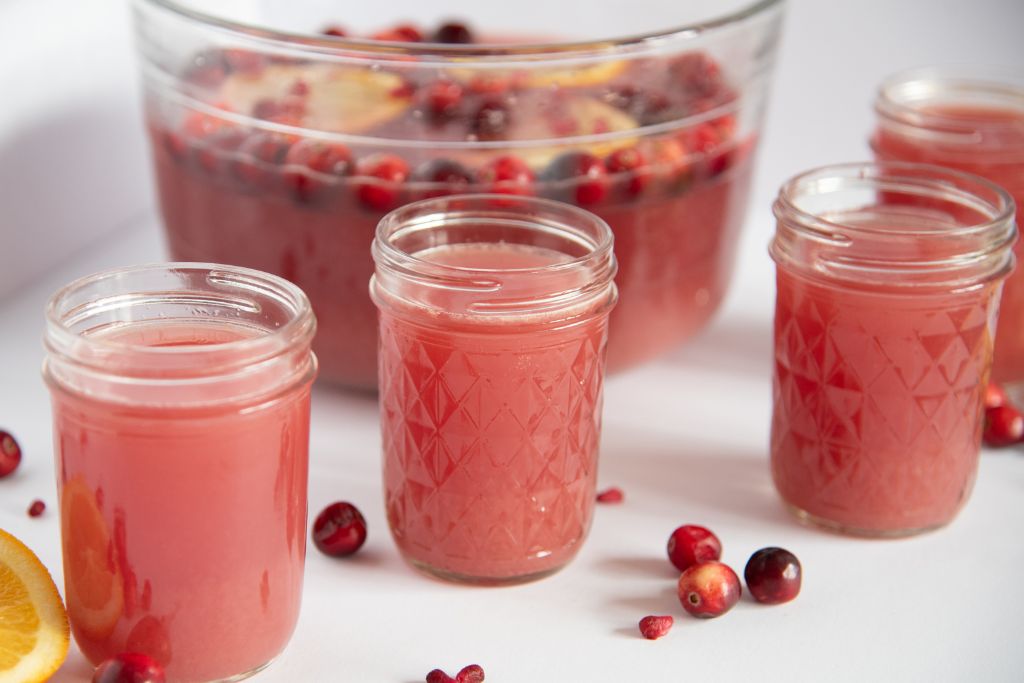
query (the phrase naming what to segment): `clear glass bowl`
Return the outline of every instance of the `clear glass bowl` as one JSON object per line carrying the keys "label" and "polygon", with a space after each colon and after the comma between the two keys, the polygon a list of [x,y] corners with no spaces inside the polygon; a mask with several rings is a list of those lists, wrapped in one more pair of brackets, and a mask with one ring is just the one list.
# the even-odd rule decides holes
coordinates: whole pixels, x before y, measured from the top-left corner
{"label": "clear glass bowl", "polygon": [[[679,344],[705,325],[723,297],[732,270],[782,17],[782,1],[688,3],[684,8],[649,0],[600,6],[579,2],[475,3],[447,0],[440,10],[407,1],[364,7],[342,17],[336,4],[312,1],[224,2],[225,13],[215,16],[197,8],[203,3],[135,0],[135,15],[158,192],[170,250],[174,259],[228,262],[279,274],[301,286],[311,298],[320,325],[315,346],[324,378],[353,387],[376,386],[376,312],[366,290],[373,267],[369,249],[378,220],[394,206],[425,197],[475,191],[535,195],[566,201],[593,211],[609,223],[615,233],[620,299],[610,326],[609,367],[612,372],[652,358]],[[451,16],[468,23],[476,39],[468,44],[429,42],[460,33],[436,28]],[[321,33],[340,23],[352,38]]]}

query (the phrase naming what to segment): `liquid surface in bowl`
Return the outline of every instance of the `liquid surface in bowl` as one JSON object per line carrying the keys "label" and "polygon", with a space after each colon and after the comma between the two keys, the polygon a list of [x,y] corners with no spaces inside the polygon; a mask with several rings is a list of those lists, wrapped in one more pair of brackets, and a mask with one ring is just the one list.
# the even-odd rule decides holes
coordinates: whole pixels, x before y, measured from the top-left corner
{"label": "liquid surface in bowl", "polygon": [[740,99],[715,60],[700,51],[640,59],[611,59],[568,67],[464,69],[454,64],[427,70],[397,59],[362,65],[356,60],[332,63],[266,57],[239,49],[198,54],[181,76],[185,89],[214,106],[201,112],[189,106],[170,106],[151,93],[149,111],[161,206],[171,251],[176,259],[235,263],[282,275],[302,287],[312,301],[319,323],[316,345],[323,377],[354,387],[376,386],[376,312],[366,292],[372,266],[369,249],[377,222],[390,209],[418,198],[466,192],[498,192],[544,196],[580,205],[604,218],[615,232],[620,301],[611,318],[608,368],[617,371],[661,354],[691,336],[707,322],[725,293],[750,182],[754,136],[736,123]]}

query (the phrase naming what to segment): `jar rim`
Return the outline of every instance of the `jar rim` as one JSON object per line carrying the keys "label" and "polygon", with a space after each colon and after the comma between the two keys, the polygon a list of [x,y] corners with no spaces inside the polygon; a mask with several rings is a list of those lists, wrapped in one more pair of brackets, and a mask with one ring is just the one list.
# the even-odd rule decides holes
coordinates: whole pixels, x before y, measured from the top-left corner
{"label": "jar rim", "polygon": [[[549,318],[554,312],[605,310],[616,302],[614,279],[617,268],[613,247],[613,233],[607,223],[597,215],[573,205],[544,198],[503,194],[462,194],[425,199],[402,206],[383,217],[378,225],[372,249],[376,269],[370,284],[371,295],[380,304],[382,291],[394,299],[429,308],[436,308],[429,295],[419,296],[399,283],[411,282],[424,292],[457,291],[474,298],[465,308],[464,313],[476,315],[542,315]],[[437,242],[427,241],[422,249],[408,250],[394,243],[400,239],[412,239],[438,228],[477,228],[481,226],[509,234],[529,232],[561,242],[566,260],[539,266],[513,267],[482,267],[441,263],[418,255],[426,249],[455,244],[493,244],[546,246],[527,241],[521,243],[504,239]],[[530,278],[535,284],[536,295],[526,298],[515,296],[505,299],[500,277],[512,273],[517,279]],[[607,296],[606,304],[593,310],[584,304]],[[566,274],[587,273],[585,277],[568,284]],[[579,248],[579,254],[567,251],[570,247]]]}
{"label": "jar rim", "polygon": [[[979,145],[979,134],[996,133],[1007,130],[1020,131],[1018,138],[1000,138],[999,145],[1004,146],[1016,139],[1021,141],[1019,146],[1024,147],[1024,74],[1024,70],[1002,67],[930,66],[910,69],[895,73],[884,79],[878,88],[874,105],[875,112],[882,118],[912,129],[919,135],[926,133],[950,145]],[[997,119],[960,112],[954,115],[935,109],[930,110],[922,107],[942,94],[952,94],[964,97],[984,98],[994,105],[1021,113],[1017,118]]]}
{"label": "jar rim", "polygon": [[242,34],[254,39],[277,44],[298,45],[315,52],[351,51],[375,58],[413,54],[421,58],[502,60],[510,57],[523,58],[571,58],[627,50],[642,52],[658,49],[666,42],[688,39],[751,19],[783,6],[785,0],[756,0],[732,12],[702,21],[655,31],[595,40],[524,43],[510,45],[488,44],[469,44],[411,43],[330,36],[322,36],[279,30],[228,19],[187,7],[178,0],[134,0],[136,5],[149,5],[175,14],[185,19],[200,22],[231,33]]}
{"label": "jar rim", "polygon": [[[45,343],[49,352],[89,366],[88,357],[107,358],[129,353],[139,361],[132,364],[148,379],[159,379],[160,375],[147,374],[146,367],[156,371],[171,358],[184,359],[178,368],[192,368],[188,376],[222,376],[274,358],[299,345],[309,345],[315,332],[316,321],[307,297],[299,287],[279,277],[249,268],[202,262],[166,262],[135,265],[101,271],[76,279],[55,292],[47,303]],[[166,296],[175,291],[187,293],[189,289],[154,291],[110,292],[97,304],[89,301],[75,302],[74,296],[105,283],[161,273],[185,272],[206,273],[207,282],[231,285],[275,300],[290,314],[285,323],[275,328],[259,328],[260,334],[231,340],[202,344],[164,346],[140,344],[85,334],[72,328],[74,322],[116,305],[132,305],[127,294],[144,295],[150,297]],[[235,300],[237,306],[259,307],[259,303]],[[103,372],[105,363],[96,363],[94,369]],[[202,318],[197,316],[196,320],[219,320],[212,316]],[[221,364],[204,362],[219,359]],[[220,300],[225,303],[229,301],[226,296]]]}
{"label": "jar rim", "polygon": [[[886,283],[897,287],[916,286],[944,288],[970,286],[1008,273],[1013,263],[1013,247],[1018,235],[1014,219],[1015,209],[1013,197],[1004,189],[980,176],[930,164],[878,161],[826,165],[799,174],[784,182],[772,207],[778,225],[769,250],[776,263],[802,263],[803,268],[823,276],[863,285]],[[977,213],[988,218],[957,225],[945,223],[932,227],[866,224],[834,219],[801,207],[797,198],[853,190],[886,192],[939,201]],[[909,243],[919,244],[921,240],[935,240],[946,247],[928,253],[906,248]],[[862,206],[845,210],[862,212]]]}

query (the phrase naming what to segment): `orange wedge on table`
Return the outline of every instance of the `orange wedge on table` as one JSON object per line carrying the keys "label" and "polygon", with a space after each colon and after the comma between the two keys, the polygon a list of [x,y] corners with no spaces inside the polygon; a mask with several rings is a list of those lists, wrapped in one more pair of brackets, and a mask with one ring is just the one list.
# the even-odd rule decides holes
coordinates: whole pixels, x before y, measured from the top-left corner
{"label": "orange wedge on table", "polygon": [[32,551],[17,539],[0,528],[0,683],[31,683],[47,681],[65,660],[69,646],[69,626],[67,616],[58,591],[48,571]]}

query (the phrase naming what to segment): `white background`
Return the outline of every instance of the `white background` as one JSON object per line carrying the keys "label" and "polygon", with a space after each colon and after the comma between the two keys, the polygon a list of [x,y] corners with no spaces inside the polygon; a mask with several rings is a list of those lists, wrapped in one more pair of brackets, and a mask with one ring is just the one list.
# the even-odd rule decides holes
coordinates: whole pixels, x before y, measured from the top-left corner
{"label": "white background", "polygon": [[[625,505],[599,507],[590,540],[574,563],[550,579],[516,588],[478,589],[447,585],[419,576],[400,562],[386,530],[381,503],[376,408],[372,400],[321,389],[315,396],[311,454],[310,509],[315,512],[334,499],[354,500],[367,514],[371,536],[364,550],[351,561],[333,561],[310,551],[302,616],[290,647],[257,681],[341,681],[412,683],[437,666],[456,672],[464,663],[481,662],[492,682],[746,680],[817,681],[1024,681],[1021,612],[1024,602],[1024,452],[984,452],[974,498],[954,524],[939,532],[904,541],[876,542],[840,538],[800,527],[781,510],[767,470],[772,266],[764,251],[772,229],[769,206],[779,183],[795,172],[820,164],[866,158],[874,88],[883,76],[905,67],[946,63],[1024,65],[1024,3],[1017,0],[796,0],[790,4],[751,208],[732,292],[716,323],[696,341],[662,361],[608,381],[601,483],[625,489]],[[17,433],[26,454],[20,471],[0,483],[0,525],[29,543],[60,582],[59,540],[46,392],[38,376],[43,302],[57,285],[100,268],[162,258],[139,116],[127,8],[118,1],[0,0],[0,377],[0,425]],[[669,532],[684,521],[706,524],[725,542],[724,560],[740,570],[751,552],[765,545],[784,545],[802,558],[806,579],[801,597],[786,606],[764,608],[745,599],[725,618],[701,622],[685,617],[674,596],[674,575],[662,552]],[[652,643],[638,638],[635,622],[647,613],[674,613],[678,623],[668,637]],[[55,682],[87,681],[91,670],[74,648]],[[38,496],[52,506],[44,518],[28,519],[24,510]]]}

